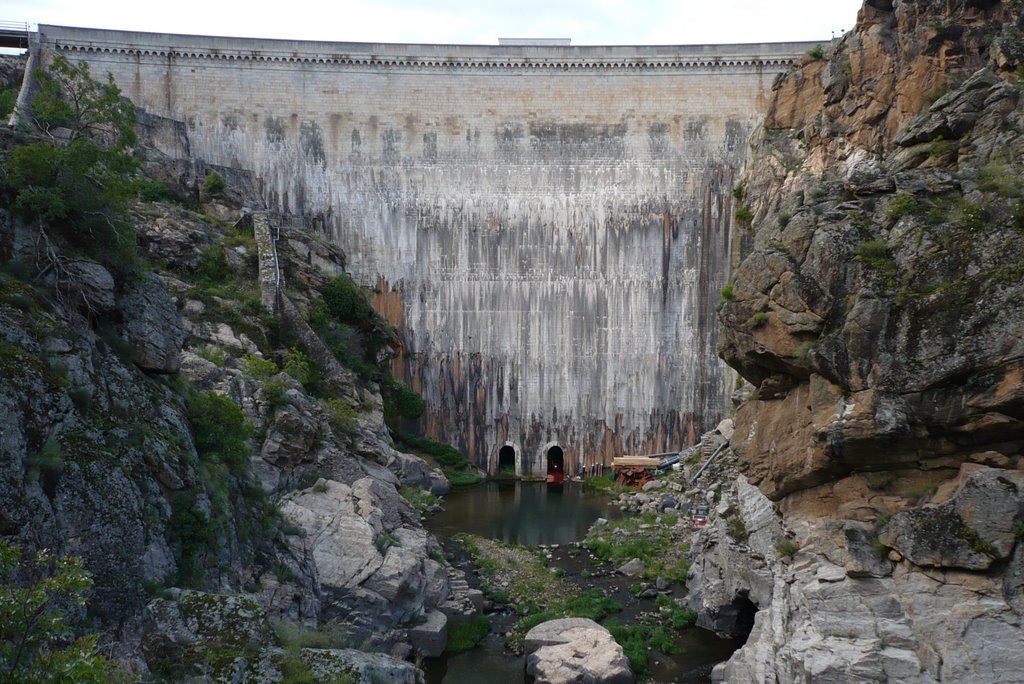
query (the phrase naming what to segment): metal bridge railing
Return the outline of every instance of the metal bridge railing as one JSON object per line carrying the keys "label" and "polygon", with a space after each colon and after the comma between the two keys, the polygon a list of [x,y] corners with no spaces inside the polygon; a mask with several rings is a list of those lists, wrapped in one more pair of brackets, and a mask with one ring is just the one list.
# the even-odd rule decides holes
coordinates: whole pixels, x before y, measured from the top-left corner
{"label": "metal bridge railing", "polygon": [[0,21],[0,47],[17,48],[28,48],[29,44],[29,40],[30,28],[28,23],[24,23],[4,21]]}

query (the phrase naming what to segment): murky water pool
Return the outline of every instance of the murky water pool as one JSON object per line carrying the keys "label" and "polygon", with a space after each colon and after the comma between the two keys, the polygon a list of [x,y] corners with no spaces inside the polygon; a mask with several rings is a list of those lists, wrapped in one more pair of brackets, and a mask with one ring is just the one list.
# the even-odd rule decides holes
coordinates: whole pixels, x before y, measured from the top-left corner
{"label": "murky water pool", "polygon": [[581,485],[573,484],[551,487],[543,483],[505,482],[491,481],[473,487],[457,490],[444,501],[445,511],[428,518],[427,527],[439,537],[464,532],[525,546],[536,546],[540,544],[563,544],[583,539],[592,523],[599,517],[618,516],[618,509],[610,505],[611,499],[605,494],[585,491]]}
{"label": "murky water pool", "polygon": [[[492,482],[457,490],[444,501],[445,511],[427,518],[426,526],[441,539],[464,532],[526,546],[549,545],[566,545],[583,539],[592,523],[599,517],[613,519],[622,515],[606,494],[584,491],[580,484],[566,484],[561,487],[548,487],[545,483]],[[518,684],[526,681],[523,658],[510,655],[504,648],[500,633],[511,626],[512,616],[491,615],[495,627],[478,647],[467,652],[430,660],[425,663],[428,684]],[[651,676],[656,682],[707,683],[713,665],[728,658],[739,644],[730,640],[724,640],[703,629],[693,628],[681,633],[676,641],[682,653],[669,656],[651,653]],[[630,578],[610,576],[583,581],[578,576],[585,561],[580,556],[571,557],[564,548],[554,554],[552,564],[564,569],[566,579],[578,580],[587,586],[599,586],[622,602],[625,610],[616,618],[627,623],[640,612],[653,610],[653,601],[637,601],[629,591]]]}

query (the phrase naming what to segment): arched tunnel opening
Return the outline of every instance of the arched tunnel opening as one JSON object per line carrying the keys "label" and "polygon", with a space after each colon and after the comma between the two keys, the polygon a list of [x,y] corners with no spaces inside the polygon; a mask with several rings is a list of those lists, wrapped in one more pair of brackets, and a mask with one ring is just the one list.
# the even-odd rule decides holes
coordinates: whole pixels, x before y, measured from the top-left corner
{"label": "arched tunnel opening", "polygon": [[516,469],[516,456],[514,447],[507,445],[499,449],[498,460],[498,474],[508,476],[515,475]]}
{"label": "arched tunnel opening", "polygon": [[547,483],[559,484],[564,481],[564,453],[561,447],[556,445],[549,448],[547,452]]}
{"label": "arched tunnel opening", "polygon": [[745,643],[753,628],[756,614],[758,610],[757,606],[751,601],[747,590],[739,590],[734,597],[730,607],[734,615],[734,623],[732,631],[732,635],[743,643]]}

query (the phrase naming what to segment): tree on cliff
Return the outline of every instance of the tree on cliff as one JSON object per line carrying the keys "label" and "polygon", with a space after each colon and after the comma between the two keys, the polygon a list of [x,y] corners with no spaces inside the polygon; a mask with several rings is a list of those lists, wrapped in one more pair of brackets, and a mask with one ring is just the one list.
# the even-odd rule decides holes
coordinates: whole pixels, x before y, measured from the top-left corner
{"label": "tree on cliff", "polygon": [[20,552],[14,547],[0,541],[0,683],[111,682],[114,678],[110,661],[97,651],[95,635],[73,639],[71,628],[65,623],[63,610],[85,607],[87,593],[93,583],[79,558],[69,557],[56,558],[45,551],[38,552],[33,559],[19,562]]}
{"label": "tree on cliff", "polygon": [[60,269],[61,260],[51,238],[58,237],[74,248],[118,270],[133,262],[135,250],[134,234],[126,218],[125,204],[137,191],[137,161],[130,152],[135,140],[135,114],[133,106],[123,98],[110,76],[104,84],[94,80],[84,62],[76,66],[58,55],[48,70],[37,72],[38,91],[27,110],[20,113],[19,127],[28,142],[17,147],[10,154],[6,184],[14,205],[27,218],[39,225],[42,245],[41,264],[43,270]]}

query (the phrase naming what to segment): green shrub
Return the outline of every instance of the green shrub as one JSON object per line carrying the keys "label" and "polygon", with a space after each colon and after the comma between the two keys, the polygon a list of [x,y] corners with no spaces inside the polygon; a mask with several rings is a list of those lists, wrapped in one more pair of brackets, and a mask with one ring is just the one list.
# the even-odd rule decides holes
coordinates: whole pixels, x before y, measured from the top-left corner
{"label": "green shrub", "polygon": [[168,522],[168,530],[172,539],[179,547],[177,583],[187,586],[193,586],[198,582],[204,560],[217,546],[217,534],[209,518],[203,511],[196,509],[195,499],[186,492],[177,492],[171,500],[172,512]]}
{"label": "green shrub", "polygon": [[779,543],[776,547],[776,549],[781,556],[790,558],[794,556],[800,549],[799,545],[789,540],[786,540]]}
{"label": "green shrub", "polygon": [[315,378],[314,370],[310,361],[303,351],[295,346],[284,353],[282,371],[291,376],[304,385],[311,383]]}
{"label": "green shrub", "polygon": [[734,286],[732,283],[728,283],[720,290],[720,294],[723,299],[728,300],[732,300],[734,297]]}
{"label": "green shrub", "polygon": [[77,386],[68,391],[69,397],[79,413],[84,416],[89,414],[92,406],[92,392],[88,387],[82,386]]}
{"label": "green shrub", "polygon": [[816,60],[822,59],[824,55],[824,49],[822,45],[818,44],[809,50],[807,54],[811,59]]}
{"label": "green shrub", "polygon": [[746,187],[746,181],[744,180],[738,183],[732,190],[732,196],[737,202],[742,203],[744,199],[745,195]]}
{"label": "green shrub", "polygon": [[286,394],[289,389],[288,385],[284,381],[278,380],[271,380],[264,383],[262,390],[263,400],[269,405],[274,408],[282,407],[288,403]]}
{"label": "green shrub", "polygon": [[984,225],[985,217],[985,211],[980,205],[970,202],[965,199],[962,199],[957,202],[954,212],[954,219],[958,227],[971,232],[979,231]]}
{"label": "green shrub", "polygon": [[610,614],[619,612],[623,609],[621,603],[612,597],[606,595],[601,588],[593,588],[566,599],[565,605],[567,613],[573,617],[583,617],[598,621]]}
{"label": "green shrub", "polygon": [[26,457],[27,476],[31,479],[37,479],[40,475],[49,476],[58,476],[63,469],[64,465],[63,451],[57,438],[51,437],[44,442],[39,451],[31,452]]}
{"label": "green shrub", "polygon": [[194,353],[198,356],[212,363],[219,368],[223,368],[227,364],[228,358],[228,354],[224,349],[210,344],[208,344],[194,349]]}
{"label": "green shrub", "polygon": [[896,221],[905,216],[919,214],[923,208],[920,202],[912,195],[905,193],[900,193],[894,197],[890,204],[888,211],[888,217],[890,221]]}
{"label": "green shrub", "polygon": [[938,488],[935,483],[918,483],[907,488],[904,493],[905,497],[916,504],[918,504],[934,494]]}
{"label": "green shrub", "polygon": [[450,469],[443,469],[444,474],[453,487],[471,486],[477,484],[482,481],[481,477],[475,472],[469,472],[457,471]]}
{"label": "green shrub", "polygon": [[202,460],[226,465],[233,471],[238,472],[244,470],[248,464],[250,449],[246,441],[250,436],[252,429],[241,410],[237,405],[225,396],[212,392],[192,393],[188,400],[188,411],[197,452]]}
{"label": "green shrub", "polygon": [[399,491],[400,495],[408,501],[417,511],[421,513],[434,504],[438,503],[439,499],[438,497],[417,487],[406,485],[402,485]]}
{"label": "green shrub", "polygon": [[854,260],[860,262],[867,264],[883,274],[890,274],[895,272],[896,268],[896,264],[890,254],[888,246],[883,240],[871,240],[860,244],[855,249]]}
{"label": "green shrub", "polygon": [[362,322],[374,315],[374,311],[362,289],[355,283],[349,275],[343,273],[327,282],[321,289],[323,300],[332,316],[343,321],[356,322]]}
{"label": "green shrub", "polygon": [[769,315],[765,312],[759,311],[754,313],[750,320],[750,325],[755,328],[763,327],[769,320]]}
{"label": "green shrub", "polygon": [[465,467],[469,462],[458,449],[450,445],[419,437],[399,433],[397,440],[398,447],[432,456],[439,464],[452,468],[458,468]]}
{"label": "green shrub", "polygon": [[450,624],[448,628],[448,639],[445,651],[449,653],[459,653],[473,648],[487,635],[491,627],[490,621],[485,615],[477,615],[467,624]]}
{"label": "green shrub", "polygon": [[668,620],[673,629],[680,630],[693,626],[696,622],[698,617],[696,612],[686,607],[673,607],[670,611]]}
{"label": "green shrub", "polygon": [[731,538],[740,543],[744,543],[748,541],[749,533],[741,516],[737,514],[733,514],[726,518],[727,528],[727,533]]}
{"label": "green shrub", "polygon": [[785,229],[788,225],[792,218],[792,215],[789,213],[781,213],[778,217],[777,221],[780,229]]}
{"label": "green shrub", "polygon": [[97,634],[75,639],[73,630],[65,621],[65,611],[85,610],[92,581],[80,558],[68,556],[57,558],[45,550],[25,559],[17,548],[5,542],[0,542],[0,681],[40,684],[59,684],[67,682],[98,684],[119,681],[114,665],[97,650]]}
{"label": "green shrub", "polygon": [[135,235],[127,215],[126,202],[136,195],[135,176],[138,163],[130,153],[135,141],[135,111],[133,105],[123,97],[111,77],[103,84],[93,79],[85,61],[74,67],[63,55],[56,55],[48,70],[37,72],[38,90],[19,126],[49,138],[48,132],[58,128],[66,129],[66,136],[60,142],[42,141],[16,147],[10,154],[5,182],[13,194],[13,205],[28,218],[48,227],[74,247],[105,265],[117,274],[125,274],[133,270],[135,262]]}
{"label": "green shrub", "polygon": [[226,185],[222,176],[216,171],[212,171],[206,175],[203,185],[203,189],[206,195],[211,196],[219,196],[224,192]]}
{"label": "green shrub", "polygon": [[358,418],[359,414],[346,400],[340,399],[329,399],[324,402],[330,414],[330,424],[333,429],[344,434],[350,434],[354,433],[358,426]]}
{"label": "green shrub", "polygon": [[1018,230],[1024,231],[1024,203],[1019,202],[1013,207],[1012,218],[1013,226]]}
{"label": "green shrub", "polygon": [[415,419],[420,417],[425,410],[425,403],[418,393],[389,378],[382,386],[382,397],[384,404],[384,416],[389,425],[395,425],[400,417]]}
{"label": "green shrub", "polygon": [[17,101],[18,91],[16,88],[8,88],[0,91],[0,118],[7,119],[14,110]]}
{"label": "green shrub", "polygon": [[744,205],[740,205],[735,210],[734,215],[737,222],[743,226],[749,226],[752,224],[753,214],[751,210]]}
{"label": "green shrub", "polygon": [[250,354],[246,354],[242,359],[241,364],[243,372],[248,375],[258,379],[267,379],[274,375],[278,372],[278,366],[271,360]]}
{"label": "green shrub", "polygon": [[231,272],[223,247],[219,245],[215,245],[206,248],[203,252],[194,274],[204,282],[211,285],[216,284],[221,284],[227,281]]}
{"label": "green shrub", "polygon": [[145,202],[167,202],[175,199],[170,190],[165,183],[147,178],[141,178],[136,181],[136,191],[138,199]]}

